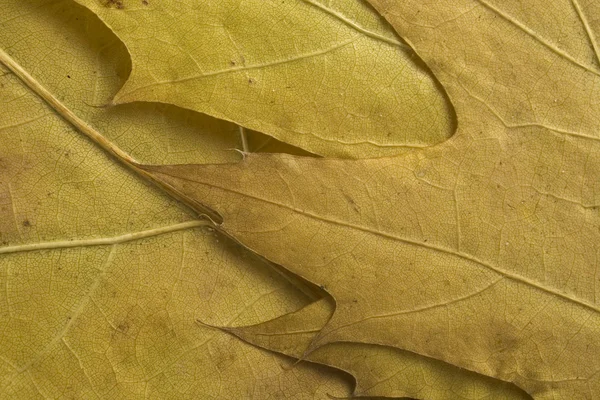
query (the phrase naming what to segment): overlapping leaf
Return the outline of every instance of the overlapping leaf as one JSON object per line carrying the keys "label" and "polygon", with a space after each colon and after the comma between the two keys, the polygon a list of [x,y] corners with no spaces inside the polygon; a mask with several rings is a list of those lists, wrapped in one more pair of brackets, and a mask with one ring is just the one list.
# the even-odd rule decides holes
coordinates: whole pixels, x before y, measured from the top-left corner
{"label": "overlapping leaf", "polygon": [[235,122],[317,154],[361,158],[394,154],[444,141],[453,131],[453,116],[445,95],[419,60],[413,59],[391,29],[364,3],[351,0],[295,0],[291,1],[237,0],[174,2],[127,0],[111,1],[77,0],[99,15],[125,43],[132,57],[132,75],[113,101],[120,103],[135,101],[155,101],[173,104]]}
{"label": "overlapping leaf", "polygon": [[[459,1],[433,2],[372,1],[424,60],[444,85],[457,112],[457,134],[441,145],[395,158],[355,161],[312,159],[288,156],[254,155],[235,165],[199,166],[147,166],[147,170],[185,195],[211,207],[223,217],[221,229],[255,251],[311,281],[322,285],[336,300],[335,314],[307,349],[307,353],[334,342],[347,341],[393,346],[513,383],[537,399],[594,399],[600,392],[600,324],[598,259],[600,238],[600,103],[597,35],[600,12],[594,3],[562,2],[531,4],[543,18],[535,19],[520,2]],[[547,22],[559,19],[564,30]]]}
{"label": "overlapping leaf", "polygon": [[350,373],[357,380],[353,395],[359,397],[369,396],[396,397],[406,397],[431,400],[460,399],[531,399],[525,393],[510,384],[486,377],[422,356],[390,347],[349,342],[336,342],[325,345],[309,353],[305,352],[336,309],[332,299],[326,297],[297,311],[258,325],[238,327],[224,327],[225,330],[255,345],[282,353],[303,360],[308,360],[335,367]]}
{"label": "overlapping leaf", "polygon": [[[146,170],[187,197],[210,206],[223,216],[222,230],[263,255],[332,292],[337,304],[334,315],[323,329],[318,323],[308,335],[289,335],[289,320],[279,333],[272,327],[311,308],[256,327],[234,331],[260,345],[296,355],[305,347],[303,357],[319,357],[368,381],[380,385],[381,379],[364,379],[372,369],[361,369],[362,358],[356,343],[392,346],[412,352],[419,366],[427,359],[434,359],[518,384],[536,398],[593,398],[600,390],[598,378],[599,342],[597,247],[600,223],[597,206],[600,160],[598,156],[597,31],[598,12],[591,4],[553,2],[550,8],[541,3],[525,7],[510,3],[497,4],[481,0],[439,3],[372,1],[431,67],[449,93],[458,115],[458,134],[445,144],[400,158],[359,161],[322,160],[282,156],[249,156],[241,164],[224,166],[146,166]],[[288,335],[289,342],[260,340],[251,334],[268,327],[268,335]],[[116,253],[112,250],[91,287],[100,287]],[[374,394],[404,394],[408,385],[405,381],[397,393],[394,386],[377,386]],[[141,374],[148,382],[148,363],[136,368],[119,368],[120,373]],[[5,211],[14,206],[13,178],[5,191]],[[17,213],[13,207],[14,221],[7,222],[5,231],[20,235]],[[155,300],[156,313],[139,313],[145,322],[169,307]],[[93,297],[94,290],[76,308],[77,321]],[[71,337],[60,331],[49,344],[68,343]],[[121,12],[132,4],[119,1],[103,3]],[[382,360],[396,357],[394,352],[364,353]],[[37,390],[47,394],[53,385],[38,378]],[[143,385],[130,384],[118,389],[137,393]],[[169,391],[169,385],[162,382],[150,388]],[[158,157],[158,162],[175,163],[183,160]],[[24,218],[22,228],[30,228],[33,221]],[[66,322],[66,332],[78,324]],[[150,329],[153,334],[170,330]],[[133,253],[137,260],[146,253]],[[12,149],[9,156],[22,154]]]}

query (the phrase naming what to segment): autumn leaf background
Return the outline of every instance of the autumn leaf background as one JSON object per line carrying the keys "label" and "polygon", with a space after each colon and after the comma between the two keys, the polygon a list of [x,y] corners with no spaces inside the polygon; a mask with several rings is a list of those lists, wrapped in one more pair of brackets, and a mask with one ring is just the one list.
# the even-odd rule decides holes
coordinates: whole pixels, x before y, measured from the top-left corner
{"label": "autumn leaf background", "polygon": [[421,2],[390,0],[201,1],[177,2],[115,0],[3,1],[0,21],[0,347],[0,398],[290,398],[407,397],[421,399],[592,399],[600,397],[599,283],[598,264],[600,166],[598,94],[600,9],[593,1],[473,1]]}

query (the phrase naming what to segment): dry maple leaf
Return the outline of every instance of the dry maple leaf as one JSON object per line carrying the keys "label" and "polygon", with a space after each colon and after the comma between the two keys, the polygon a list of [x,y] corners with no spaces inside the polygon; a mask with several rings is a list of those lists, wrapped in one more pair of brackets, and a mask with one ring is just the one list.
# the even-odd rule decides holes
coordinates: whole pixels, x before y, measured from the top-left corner
{"label": "dry maple leaf", "polygon": [[312,159],[281,155],[252,155],[236,165],[198,166],[194,165],[148,166],[144,169],[183,195],[215,210],[224,221],[220,228],[257,253],[324,288],[336,299],[336,309],[331,319],[311,343],[306,354],[332,342],[347,341],[394,346],[518,385],[536,399],[592,399],[600,396],[600,279],[598,258],[600,238],[600,106],[597,32],[600,14],[597,4],[560,1],[545,3],[470,1],[427,2],[371,1],[425,61],[447,91],[457,114],[457,133],[445,143],[401,157],[359,161]]}

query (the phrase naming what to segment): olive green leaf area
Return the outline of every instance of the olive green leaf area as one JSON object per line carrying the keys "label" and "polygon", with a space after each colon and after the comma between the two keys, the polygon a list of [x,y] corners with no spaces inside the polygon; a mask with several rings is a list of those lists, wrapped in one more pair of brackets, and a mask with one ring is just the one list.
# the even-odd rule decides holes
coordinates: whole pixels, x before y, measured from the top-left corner
{"label": "olive green leaf area", "polygon": [[94,12],[123,40],[132,58],[132,74],[113,101],[118,104],[139,101],[164,102],[208,114],[266,134],[315,154],[359,158],[393,155],[445,141],[454,131],[453,111],[443,91],[425,67],[401,41],[385,21],[361,0],[293,0],[289,1],[235,0],[179,2],[124,0],[118,1],[76,0]]}
{"label": "olive green leaf area", "polygon": [[600,10],[593,2],[572,1],[532,2],[527,8],[519,2],[463,1],[370,1],[429,66],[446,90],[457,113],[457,133],[444,143],[399,157],[355,161],[306,158],[283,155],[250,155],[238,164],[150,166],[144,168],[172,187],[218,212],[224,221],[220,229],[268,259],[325,288],[336,300],[335,314],[304,350],[305,355],[334,342],[354,342],[391,346],[515,384],[537,399],[592,399],[600,396],[600,247],[600,105],[598,53]]}
{"label": "olive green leaf area", "polygon": [[[196,214],[128,172],[70,126],[7,69],[0,66],[0,399],[69,398],[85,399],[188,398],[268,398],[327,399],[329,395],[343,397],[351,393],[348,376],[305,362],[292,368],[293,360],[253,347],[228,334],[196,323],[198,319],[217,325],[243,325],[268,320],[306,305],[311,300],[255,256],[213,232]],[[129,58],[124,45],[91,12],[69,1],[0,1],[0,51],[7,53],[71,110],[139,160],[156,163],[223,162],[237,160],[240,155],[227,149],[240,147],[237,126],[171,106],[150,104],[135,104],[104,108],[128,76]]]}

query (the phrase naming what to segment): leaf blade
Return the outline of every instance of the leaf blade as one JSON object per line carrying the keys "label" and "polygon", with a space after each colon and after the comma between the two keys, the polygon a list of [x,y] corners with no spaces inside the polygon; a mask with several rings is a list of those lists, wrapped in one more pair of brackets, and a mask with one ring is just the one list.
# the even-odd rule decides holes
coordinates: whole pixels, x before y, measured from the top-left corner
{"label": "leaf blade", "polygon": [[167,102],[214,116],[275,137],[279,140],[316,154],[352,158],[398,154],[416,147],[429,146],[447,139],[454,131],[452,111],[439,87],[424,68],[403,52],[393,32],[368,8],[352,1],[337,1],[326,5],[313,1],[271,2],[234,0],[217,3],[203,3],[181,9],[172,5],[151,2],[148,8],[134,2],[123,2],[123,9],[107,8],[93,1],[80,1],[103,19],[127,45],[133,57],[132,75],[118,95],[116,102],[145,101]]}
{"label": "leaf blade", "polygon": [[[445,87],[457,111],[458,131],[450,140],[435,147],[396,158],[358,161],[320,160],[281,156],[255,155],[236,165],[206,166],[153,166],[148,169],[223,215],[222,229],[255,251],[330,291],[339,307],[311,349],[341,340],[394,346],[517,384],[535,398],[593,398],[600,390],[597,376],[600,322],[598,307],[597,247],[599,222],[597,188],[599,175],[597,71],[561,50],[557,51],[529,33],[522,24],[476,2],[429,3],[373,2],[431,67]],[[352,302],[358,287],[364,301]]]}

